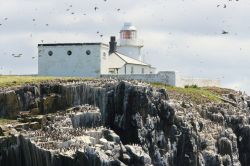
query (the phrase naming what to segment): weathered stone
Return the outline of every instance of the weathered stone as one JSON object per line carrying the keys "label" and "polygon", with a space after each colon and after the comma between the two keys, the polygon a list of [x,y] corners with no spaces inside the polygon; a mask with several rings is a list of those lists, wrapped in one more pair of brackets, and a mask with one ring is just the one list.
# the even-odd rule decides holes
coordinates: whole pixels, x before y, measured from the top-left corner
{"label": "weathered stone", "polygon": [[32,130],[37,130],[42,128],[41,124],[38,122],[33,122],[29,123],[29,128]]}
{"label": "weathered stone", "polygon": [[234,101],[235,102],[237,102],[236,96],[234,94],[230,93],[228,96],[228,98]]}
{"label": "weathered stone", "polygon": [[106,130],[102,133],[104,134],[104,138],[105,138],[109,141],[115,142],[116,143],[120,143],[120,137],[111,130]]}
{"label": "weathered stone", "polygon": [[18,113],[21,109],[19,101],[17,96],[15,92],[16,91],[11,90],[6,92],[0,93],[0,117],[16,118]]}
{"label": "weathered stone", "polygon": [[82,126],[90,128],[91,127],[100,127],[102,123],[101,114],[100,110],[99,109],[87,110],[89,109],[84,109],[84,107],[75,107],[67,111],[79,111],[75,114],[73,114],[71,118],[73,126],[76,128],[77,127],[82,127]]}
{"label": "weathered stone", "polygon": [[220,154],[223,155],[232,155],[232,145],[231,141],[227,138],[225,137],[223,137],[219,139],[218,144],[218,149]]}
{"label": "weathered stone", "polygon": [[[24,141],[22,145],[14,146],[18,149],[9,148],[6,146],[8,153],[12,155],[13,163],[17,165],[20,160],[25,161],[19,163],[28,165],[36,159],[32,165],[40,164],[49,165],[81,165],[78,163],[88,163],[85,165],[142,165],[151,164],[159,166],[164,165],[184,165],[188,166],[205,165],[239,165],[248,166],[250,162],[250,151],[248,146],[250,138],[248,126],[249,122],[249,109],[246,109],[246,104],[241,104],[243,100],[240,95],[233,93],[237,101],[236,106],[226,103],[214,103],[197,105],[186,99],[181,97],[180,101],[172,100],[170,102],[167,92],[163,89],[155,89],[144,84],[137,84],[136,82],[97,80],[98,81],[81,82],[42,84],[39,88],[38,92],[30,87],[15,91],[20,110],[31,110],[31,112],[39,112],[43,114],[57,112],[57,113],[45,116],[37,120],[31,116],[21,116],[20,120],[27,123],[23,126],[19,126],[20,132],[8,131],[13,135],[28,132],[31,128],[39,130],[35,131],[29,131],[35,133],[38,131],[48,132],[46,136],[56,132],[59,137],[63,137],[66,141],[60,142],[59,139],[52,144],[37,144],[35,137],[27,135],[17,139],[19,141]],[[90,146],[76,152],[66,155],[62,153],[52,155],[53,150],[43,150],[47,147],[52,147],[59,143],[63,148],[63,145],[74,145],[74,142],[78,139]],[[6,108],[6,91],[0,94],[0,116],[8,116],[8,111]],[[99,107],[99,111],[81,110],[81,104],[88,104]],[[0,164],[11,164],[5,160],[11,158],[4,156],[6,153],[0,152]],[[52,122],[63,121],[65,114],[64,110],[70,107],[74,107],[66,112],[66,115],[71,114],[65,122],[61,124]],[[23,154],[34,152],[40,156],[26,155],[28,156],[16,155],[19,153]],[[67,130],[69,122],[74,129]],[[38,137],[44,139],[37,142],[48,142],[46,138]],[[185,106],[183,106],[181,101],[185,102]],[[41,162],[39,158],[44,158]],[[42,128],[38,127],[41,123]],[[103,129],[102,126],[108,127]],[[78,135],[71,135],[77,133]]]}
{"label": "weathered stone", "polygon": [[129,165],[131,161],[131,157],[129,155],[125,154],[123,154],[122,158],[122,162],[123,160],[124,164]]}
{"label": "weathered stone", "polygon": [[222,157],[223,165],[224,166],[232,166],[233,165],[231,159],[232,158],[228,155],[226,155]]}
{"label": "weathered stone", "polygon": [[4,136],[3,130],[2,129],[0,125],[0,136]]}
{"label": "weathered stone", "polygon": [[60,102],[57,100],[59,100],[59,96],[55,94],[50,94],[50,95],[44,98],[43,101],[43,110],[40,111],[44,114],[56,112],[58,110],[58,106]]}
{"label": "weathered stone", "polygon": [[250,109],[250,100],[247,100],[247,105]]}
{"label": "weathered stone", "polygon": [[[150,156],[147,155],[141,148],[142,147],[127,145],[125,145],[126,148],[128,152],[132,158],[132,161],[133,159],[135,163],[133,164],[137,163],[140,165],[144,165],[151,164],[151,160]],[[130,163],[132,164],[134,163]]]}
{"label": "weathered stone", "polygon": [[250,126],[248,125],[246,126],[245,126],[241,129],[240,129],[238,138],[239,140],[238,144],[239,146],[239,158],[241,162],[241,164],[245,166],[250,165]]}
{"label": "weathered stone", "polygon": [[40,114],[40,110],[37,108],[33,108],[32,110],[31,108],[30,114],[33,115],[39,115]]}

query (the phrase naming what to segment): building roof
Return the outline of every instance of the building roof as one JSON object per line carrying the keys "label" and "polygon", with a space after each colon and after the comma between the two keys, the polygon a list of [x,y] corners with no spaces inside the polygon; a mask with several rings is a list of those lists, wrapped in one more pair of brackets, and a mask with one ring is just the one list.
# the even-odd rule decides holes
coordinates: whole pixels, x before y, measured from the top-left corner
{"label": "building roof", "polygon": [[151,65],[144,63],[143,62],[129,57],[117,52],[114,52],[116,53],[112,53],[114,54],[124,61],[125,63],[129,64],[133,64],[145,66],[151,66]]}
{"label": "building roof", "polygon": [[47,43],[45,44],[38,44],[38,46],[67,46],[78,45],[76,46],[83,45],[97,45],[110,46],[108,44],[102,43]]}

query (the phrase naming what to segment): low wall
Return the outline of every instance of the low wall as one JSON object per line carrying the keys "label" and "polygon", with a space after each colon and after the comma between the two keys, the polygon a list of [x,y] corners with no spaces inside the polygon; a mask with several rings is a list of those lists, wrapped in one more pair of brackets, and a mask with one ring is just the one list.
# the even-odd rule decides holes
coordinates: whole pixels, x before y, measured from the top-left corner
{"label": "low wall", "polygon": [[196,85],[200,87],[220,87],[220,80],[217,79],[217,80],[204,79],[200,78],[181,78],[183,77],[179,78],[180,80],[178,82],[177,86],[179,87],[183,87],[187,85],[189,86],[194,85]]}
{"label": "low wall", "polygon": [[172,86],[176,86],[176,72],[174,71],[166,71],[162,72],[158,72],[157,74],[139,74],[121,75],[101,75],[101,78],[111,78],[116,79],[133,80],[137,80],[147,82],[151,82],[149,83],[155,82],[167,84]]}
{"label": "low wall", "polygon": [[213,86],[219,87],[220,85],[220,80],[214,80],[199,78],[194,78],[182,77],[178,72],[174,71],[161,71],[156,74],[136,74],[130,75],[132,74],[124,75],[101,75],[101,78],[124,79],[122,80],[137,80],[151,83],[154,82],[166,84],[173,86],[180,87],[184,87],[187,85],[196,85],[200,87],[215,87]]}

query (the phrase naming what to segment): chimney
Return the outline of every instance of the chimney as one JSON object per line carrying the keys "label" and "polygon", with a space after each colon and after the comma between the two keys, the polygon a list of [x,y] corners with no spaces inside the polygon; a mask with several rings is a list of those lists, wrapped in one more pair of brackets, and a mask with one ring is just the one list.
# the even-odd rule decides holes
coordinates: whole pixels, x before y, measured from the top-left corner
{"label": "chimney", "polygon": [[111,36],[109,44],[109,54],[111,54],[115,52],[116,52],[117,46],[117,44],[115,36]]}

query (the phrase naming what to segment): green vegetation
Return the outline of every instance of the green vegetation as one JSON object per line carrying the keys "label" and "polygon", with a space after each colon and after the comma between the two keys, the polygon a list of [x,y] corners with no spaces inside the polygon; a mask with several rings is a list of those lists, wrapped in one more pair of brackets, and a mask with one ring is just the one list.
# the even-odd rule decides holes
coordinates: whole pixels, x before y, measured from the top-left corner
{"label": "green vegetation", "polygon": [[31,76],[0,76],[0,87],[8,87],[19,86],[27,84],[35,84],[47,81],[57,81],[55,80],[66,81],[83,80],[90,80],[86,78],[67,77],[49,77]]}
{"label": "green vegetation", "polygon": [[185,88],[200,88],[196,85],[185,85]]}
{"label": "green vegetation", "polygon": [[[175,87],[159,83],[152,83],[151,85],[155,87],[161,88],[165,88],[167,91],[170,97],[170,98],[174,99],[179,100],[183,98],[186,101],[190,101],[194,103],[199,104],[211,102],[215,102],[218,103],[222,101],[219,98],[219,93],[216,93],[208,88],[201,88],[197,86],[187,86],[184,88]],[[213,88],[216,89],[221,89],[219,88]]]}

